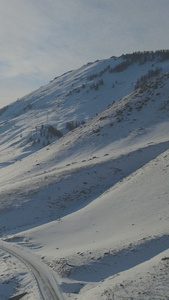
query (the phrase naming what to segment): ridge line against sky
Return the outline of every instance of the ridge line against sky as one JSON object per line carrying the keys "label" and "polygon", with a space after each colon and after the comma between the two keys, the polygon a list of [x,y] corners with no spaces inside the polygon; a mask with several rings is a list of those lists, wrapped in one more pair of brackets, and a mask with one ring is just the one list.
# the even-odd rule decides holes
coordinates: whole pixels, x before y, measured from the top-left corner
{"label": "ridge line against sky", "polygon": [[169,27],[169,0],[74,0],[0,0],[0,26],[1,24],[0,36],[0,108],[8,104],[47,83],[55,77],[60,75],[67,71],[77,68],[88,62],[137,51],[165,49],[169,49],[168,29]]}

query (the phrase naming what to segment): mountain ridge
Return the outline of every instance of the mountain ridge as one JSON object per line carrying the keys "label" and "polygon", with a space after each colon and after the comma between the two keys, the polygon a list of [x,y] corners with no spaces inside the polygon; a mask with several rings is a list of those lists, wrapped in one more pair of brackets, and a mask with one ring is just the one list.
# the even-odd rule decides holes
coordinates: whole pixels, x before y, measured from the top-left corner
{"label": "mountain ridge", "polygon": [[[13,139],[13,144],[19,142],[19,135],[23,137],[24,142],[28,149],[27,154],[35,151],[59,138],[67,132],[86,122],[89,119],[115,101],[125,96],[134,90],[138,78],[146,79],[144,86],[149,78],[145,77],[149,70],[153,70],[152,61],[145,60],[145,56],[152,54],[148,52],[141,54],[137,54],[139,57],[131,62],[132,55],[129,56],[130,60],[126,68],[126,59],[124,60],[123,56],[119,58],[114,58],[107,60],[97,61],[94,63],[88,64],[79,69],[64,74],[55,79],[47,85],[29,94],[5,108],[1,109],[0,120],[1,128],[0,126],[1,139],[3,136],[3,130],[5,137],[10,134],[11,130],[11,139]],[[154,56],[153,63],[156,64],[156,68],[160,69],[161,74],[169,70],[168,61],[159,61],[159,52]],[[115,67],[123,65],[124,63],[125,69],[121,71],[113,71]],[[10,129],[17,124],[18,129],[14,137],[14,131]],[[52,126],[54,134],[49,131],[49,126]],[[140,56],[144,60],[144,64],[140,63]]]}

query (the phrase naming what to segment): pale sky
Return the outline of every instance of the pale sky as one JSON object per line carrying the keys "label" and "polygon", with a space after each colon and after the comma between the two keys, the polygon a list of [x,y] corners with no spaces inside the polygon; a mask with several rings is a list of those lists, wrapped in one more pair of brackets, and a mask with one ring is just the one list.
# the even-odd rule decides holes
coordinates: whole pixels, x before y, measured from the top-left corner
{"label": "pale sky", "polygon": [[73,69],[80,67],[88,62],[137,51],[167,49],[169,49],[169,0],[0,0],[0,108],[14,101],[32,91],[47,83],[55,77]]}

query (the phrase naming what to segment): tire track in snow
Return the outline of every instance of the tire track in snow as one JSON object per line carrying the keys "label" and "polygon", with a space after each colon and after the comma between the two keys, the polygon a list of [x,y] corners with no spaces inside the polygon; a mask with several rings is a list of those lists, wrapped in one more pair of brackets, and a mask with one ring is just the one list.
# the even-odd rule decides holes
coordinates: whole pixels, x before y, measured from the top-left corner
{"label": "tire track in snow", "polygon": [[28,270],[33,276],[37,284],[38,289],[40,294],[40,298],[43,300],[62,300],[64,299],[59,290],[58,285],[57,287],[57,282],[51,271],[48,267],[39,261],[38,261],[36,257],[34,258],[31,253],[25,253],[25,249],[17,247],[8,243],[2,242],[0,244],[0,249],[10,254],[15,257],[19,260],[26,266]]}

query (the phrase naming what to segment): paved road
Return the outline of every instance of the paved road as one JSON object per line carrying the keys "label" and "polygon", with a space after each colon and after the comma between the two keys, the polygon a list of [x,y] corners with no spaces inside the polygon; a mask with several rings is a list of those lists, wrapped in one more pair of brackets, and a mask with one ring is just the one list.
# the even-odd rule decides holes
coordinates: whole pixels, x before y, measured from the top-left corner
{"label": "paved road", "polygon": [[9,253],[14,256],[22,262],[34,276],[35,279],[41,296],[41,299],[46,300],[62,300],[64,299],[60,292],[59,291],[56,280],[51,269],[29,252],[25,249],[21,247],[5,242],[0,242],[0,249]]}

